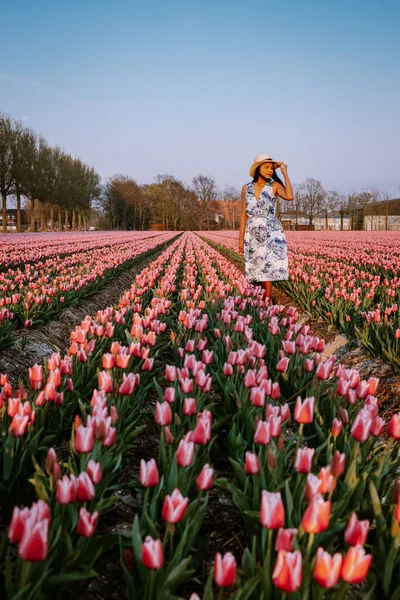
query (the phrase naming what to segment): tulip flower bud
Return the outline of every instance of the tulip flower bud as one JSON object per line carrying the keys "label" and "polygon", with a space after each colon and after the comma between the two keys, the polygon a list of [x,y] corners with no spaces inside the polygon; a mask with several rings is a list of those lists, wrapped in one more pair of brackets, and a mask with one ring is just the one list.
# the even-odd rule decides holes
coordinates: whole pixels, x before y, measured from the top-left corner
{"label": "tulip flower bud", "polygon": [[346,543],[352,546],[363,546],[366,542],[370,524],[368,520],[359,521],[355,512],[353,512],[350,518],[344,534],[344,536]]}
{"label": "tulip flower bud", "polygon": [[372,555],[367,555],[364,548],[361,546],[352,546],[344,557],[343,560],[341,570],[341,578],[348,583],[353,584],[357,584],[364,580],[369,570],[372,559]]}
{"label": "tulip flower bud", "polygon": [[92,514],[90,514],[84,507],[80,507],[79,518],[77,526],[77,531],[78,535],[85,537],[91,537],[95,533],[98,517],[98,513],[97,511]]}
{"label": "tulip flower bud", "polygon": [[270,529],[278,529],[284,526],[285,512],[280,492],[271,493],[263,489],[262,494],[260,510],[260,521],[263,527]]}
{"label": "tulip flower bud", "polygon": [[330,466],[331,472],[332,475],[337,478],[341,476],[344,472],[345,468],[345,458],[346,458],[344,453],[341,454],[338,450],[336,450],[334,455]]}
{"label": "tulip flower bud", "polygon": [[317,556],[314,569],[314,579],[319,585],[327,589],[334,587],[338,582],[342,564],[342,556],[339,552],[332,556],[321,547],[318,547]]}
{"label": "tulip flower bud", "polygon": [[213,475],[214,471],[212,467],[209,466],[209,464],[205,464],[196,481],[197,488],[200,490],[207,490],[211,488],[213,484]]}
{"label": "tulip flower bud", "polygon": [[278,552],[278,556],[272,576],[273,584],[279,589],[285,592],[294,592],[299,589],[302,583],[302,556],[300,551],[296,551],[293,553],[288,552],[283,549]]}
{"label": "tulip flower bud", "polygon": [[214,575],[214,579],[216,583],[219,587],[230,587],[234,585],[236,577],[236,567],[237,567],[235,558],[232,553],[228,552],[222,557],[220,553],[217,553],[215,558]]}
{"label": "tulip flower bud", "polygon": [[334,437],[336,437],[341,433],[343,425],[342,421],[336,418],[334,418],[331,429],[331,432]]}
{"label": "tulip flower bud", "polygon": [[164,520],[170,523],[176,523],[183,519],[184,517],[189,500],[188,498],[184,498],[178,489],[175,489],[172,494],[165,497],[164,503],[162,509],[162,516]]}
{"label": "tulip flower bud", "polygon": [[102,477],[102,472],[100,463],[94,461],[94,460],[90,459],[87,466],[86,471],[89,475],[94,484],[98,484],[101,481]]}
{"label": "tulip flower bud", "polygon": [[144,541],[142,545],[142,562],[145,567],[151,569],[159,569],[163,566],[164,562],[163,547],[160,539],[154,540],[151,536],[147,536]]}
{"label": "tulip flower bud", "polygon": [[295,470],[300,473],[309,473],[311,469],[313,457],[314,457],[315,449],[313,448],[308,448],[300,448],[297,450],[295,462]]}
{"label": "tulip flower bud", "polygon": [[324,501],[320,494],[313,498],[310,504],[303,514],[302,521],[302,528],[308,533],[319,533],[326,530],[328,528],[329,524],[331,505],[330,501]]}
{"label": "tulip flower bud", "polygon": [[388,433],[390,437],[396,439],[396,440],[400,440],[400,413],[397,413],[392,416],[388,426]]}
{"label": "tulip flower bud", "polygon": [[157,465],[154,457],[147,462],[141,458],[140,465],[140,480],[141,484],[145,487],[152,487],[158,485],[159,481],[159,475]]}
{"label": "tulip flower bud", "polygon": [[281,550],[285,550],[287,552],[292,552],[293,548],[293,538],[297,535],[298,529],[288,529],[280,528],[277,535],[275,543],[275,551],[278,552]]}
{"label": "tulip flower bud", "polygon": [[305,398],[302,403],[300,396],[297,396],[296,401],[294,415],[295,420],[299,423],[303,424],[312,423],[314,416],[314,401],[315,401],[314,397]]}
{"label": "tulip flower bud", "polygon": [[258,456],[255,454],[248,452],[246,452],[245,457],[245,472],[249,474],[257,474],[259,471],[259,463]]}

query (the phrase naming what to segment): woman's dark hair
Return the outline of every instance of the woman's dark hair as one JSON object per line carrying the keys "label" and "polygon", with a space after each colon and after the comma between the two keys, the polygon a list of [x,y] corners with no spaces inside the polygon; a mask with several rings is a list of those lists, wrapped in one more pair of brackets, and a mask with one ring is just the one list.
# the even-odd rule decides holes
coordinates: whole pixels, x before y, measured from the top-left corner
{"label": "woman's dark hair", "polygon": [[[272,179],[277,182],[284,186],[283,182],[277,174],[275,168],[274,169]],[[257,181],[260,175],[260,169],[261,165],[259,165],[256,169],[254,174],[253,183]]]}

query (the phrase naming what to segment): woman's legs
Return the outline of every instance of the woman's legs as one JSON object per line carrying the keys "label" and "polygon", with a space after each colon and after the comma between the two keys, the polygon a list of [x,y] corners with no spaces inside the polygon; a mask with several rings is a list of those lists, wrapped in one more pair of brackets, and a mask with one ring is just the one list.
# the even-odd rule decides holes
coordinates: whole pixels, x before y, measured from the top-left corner
{"label": "woman's legs", "polygon": [[263,281],[262,284],[264,288],[266,293],[266,297],[270,298],[271,300],[272,288],[272,282],[270,281]]}

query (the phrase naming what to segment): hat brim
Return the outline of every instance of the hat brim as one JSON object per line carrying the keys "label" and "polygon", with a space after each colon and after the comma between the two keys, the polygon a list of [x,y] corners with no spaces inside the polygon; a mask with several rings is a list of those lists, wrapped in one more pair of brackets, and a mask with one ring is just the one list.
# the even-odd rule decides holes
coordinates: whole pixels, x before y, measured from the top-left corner
{"label": "hat brim", "polygon": [[253,163],[251,167],[250,168],[249,173],[251,177],[254,177],[255,172],[257,168],[258,167],[263,164],[269,162],[273,163],[274,167],[275,170],[280,167],[280,163],[279,161],[269,160],[264,160],[257,162]]}

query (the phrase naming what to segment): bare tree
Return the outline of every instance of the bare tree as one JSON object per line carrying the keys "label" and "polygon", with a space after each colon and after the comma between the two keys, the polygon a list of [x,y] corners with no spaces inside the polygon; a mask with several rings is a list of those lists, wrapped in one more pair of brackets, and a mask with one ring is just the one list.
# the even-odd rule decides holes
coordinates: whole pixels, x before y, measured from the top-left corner
{"label": "bare tree", "polygon": [[231,228],[235,230],[236,222],[236,218],[240,216],[240,209],[238,203],[241,199],[241,195],[239,190],[233,186],[226,186],[222,193],[222,198],[226,205]]}
{"label": "bare tree", "polygon": [[322,203],[326,193],[322,185],[321,181],[309,177],[305,182],[299,185],[297,189],[297,194],[299,197],[303,211],[308,219],[310,228],[313,228],[313,221],[316,216],[321,210]]}
{"label": "bare tree", "polygon": [[4,115],[0,115],[0,190],[2,198],[2,226],[3,232],[7,232],[7,196],[11,194],[13,182],[12,161],[12,145],[14,134],[11,119]]}
{"label": "bare tree", "polygon": [[218,196],[218,189],[215,180],[211,177],[201,174],[192,180],[192,186],[200,205],[200,230],[204,230],[204,222],[206,222],[206,228],[209,229],[209,213],[208,208],[210,202],[217,200]]}

